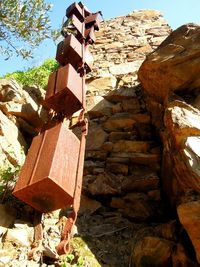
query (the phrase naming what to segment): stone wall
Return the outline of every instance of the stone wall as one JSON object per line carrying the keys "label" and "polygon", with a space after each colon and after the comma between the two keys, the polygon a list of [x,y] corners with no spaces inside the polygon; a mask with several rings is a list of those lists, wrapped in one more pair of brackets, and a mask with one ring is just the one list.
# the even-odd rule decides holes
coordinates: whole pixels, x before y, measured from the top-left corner
{"label": "stone wall", "polygon": [[[87,139],[86,155],[84,176],[84,193],[90,196],[107,196],[111,197],[111,207],[118,208],[127,215],[140,220],[142,216],[144,220],[155,215],[152,211],[152,206],[146,209],[144,207],[137,211],[131,207],[133,199],[142,197],[146,204],[149,199],[158,201],[160,197],[159,184],[159,179],[161,156],[159,139],[152,126],[150,114],[147,112],[144,100],[141,91],[137,76],[137,72],[147,54],[151,52],[168,36],[171,31],[169,26],[162,16],[160,12],[152,10],[141,11],[133,12],[124,17],[120,17],[103,22],[101,29],[97,34],[97,39],[95,44],[91,50],[95,61],[93,70],[87,77],[87,112],[89,120],[89,133]],[[126,194],[130,194],[134,192],[140,193],[143,195],[128,195],[131,204],[125,209],[125,200],[121,198],[122,194],[126,200]]]}

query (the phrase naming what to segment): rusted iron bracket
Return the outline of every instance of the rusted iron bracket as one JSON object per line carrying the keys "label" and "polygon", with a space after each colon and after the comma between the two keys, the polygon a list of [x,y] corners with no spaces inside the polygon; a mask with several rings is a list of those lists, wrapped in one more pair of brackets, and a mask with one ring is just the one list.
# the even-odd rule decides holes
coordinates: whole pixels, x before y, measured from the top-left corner
{"label": "rusted iron bracket", "polygon": [[[72,212],[66,221],[61,237],[61,243],[56,247],[58,255],[68,253],[70,249],[69,241],[72,228],[75,223],[80,205],[86,138],[88,127],[87,121],[84,117],[86,106],[85,77],[88,72],[90,72],[93,64],[93,59],[89,51],[89,45],[95,43],[95,31],[99,30],[100,26],[100,18],[101,12],[92,13],[80,2],[69,6],[66,11],[67,20],[63,25],[61,33],[65,39],[57,45],[56,59],[60,65],[57,71],[50,73],[47,90],[44,102],[44,106],[49,108],[52,112],[51,118],[44,126],[40,134],[34,138],[30,148],[24,165],[22,169],[17,183],[13,192],[15,196],[27,203],[37,210],[35,216],[34,227],[35,231],[33,247],[29,255],[32,258],[41,246],[43,236],[41,219],[42,213],[48,212],[66,207],[72,207]],[[76,111],[81,111],[76,125],[70,126],[70,121],[73,115]],[[76,127],[81,127],[81,136],[80,141],[71,130]]]}

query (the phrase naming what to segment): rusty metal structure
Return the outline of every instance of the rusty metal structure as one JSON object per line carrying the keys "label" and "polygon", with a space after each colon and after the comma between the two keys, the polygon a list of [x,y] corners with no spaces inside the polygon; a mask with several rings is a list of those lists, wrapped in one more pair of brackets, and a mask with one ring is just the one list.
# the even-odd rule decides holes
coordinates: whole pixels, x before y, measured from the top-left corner
{"label": "rusty metal structure", "polygon": [[[35,238],[33,247],[37,247],[42,239],[42,226],[40,221],[42,213],[50,212],[57,209],[71,207],[72,211],[67,220],[63,230],[60,243],[57,247],[58,254],[64,254],[69,252],[69,239],[71,230],[76,220],[80,204],[85,147],[87,131],[87,122],[84,117],[86,101],[85,82],[85,75],[90,72],[93,64],[93,58],[89,51],[89,45],[95,43],[95,31],[99,30],[101,12],[92,13],[80,2],[69,6],[66,11],[67,20],[64,24],[61,33],[65,39],[57,45],[56,59],[59,64],[58,70],[50,74],[44,104],[47,107],[53,112],[53,116],[44,126],[39,135],[34,138],[30,148],[24,165],[20,173],[18,181],[14,189],[13,194],[18,198],[31,206],[36,210],[35,225]],[[70,120],[73,114],[80,110],[79,118],[77,124],[70,128]],[[81,138],[77,137],[72,130],[75,126],[81,128]]]}

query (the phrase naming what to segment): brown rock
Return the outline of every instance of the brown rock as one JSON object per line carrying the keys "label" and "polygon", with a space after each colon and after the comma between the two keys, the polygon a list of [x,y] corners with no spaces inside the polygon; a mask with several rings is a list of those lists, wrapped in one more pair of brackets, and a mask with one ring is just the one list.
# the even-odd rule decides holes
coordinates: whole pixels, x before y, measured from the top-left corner
{"label": "brown rock", "polygon": [[98,93],[101,90],[113,90],[115,88],[117,80],[116,80],[115,76],[111,75],[107,75],[109,76],[102,77],[95,79],[92,81],[87,83],[87,85],[88,91],[93,92],[97,91]]}
{"label": "brown rock", "polygon": [[139,48],[134,51],[136,53],[143,53],[148,54],[152,52],[153,51],[152,47],[148,44],[144,46]]}
{"label": "brown rock", "polygon": [[134,98],[131,99],[123,100],[121,105],[124,112],[126,112],[139,113],[141,109],[140,104],[138,99]]}
{"label": "brown rock", "polygon": [[124,215],[133,219],[139,222],[146,221],[152,214],[152,208],[148,201],[148,198],[145,194],[141,193],[130,193],[125,196],[126,197],[120,198],[112,198],[111,207],[116,208],[118,208],[120,212]]}
{"label": "brown rock", "polygon": [[149,114],[135,114],[130,116],[138,123],[150,124],[151,122],[151,118]]}
{"label": "brown rock", "polygon": [[106,170],[112,173],[119,174],[127,175],[128,173],[128,165],[120,163],[107,163],[106,166]]}
{"label": "brown rock", "polygon": [[105,163],[100,161],[85,160],[84,165],[84,173],[85,175],[89,173],[93,173],[94,169],[99,168],[104,168]]}
{"label": "brown rock", "polygon": [[132,73],[137,72],[143,61],[144,60],[137,60],[133,62],[119,64],[109,68],[110,73],[114,75],[118,75]]}
{"label": "brown rock", "polygon": [[100,208],[101,206],[100,202],[97,201],[87,197],[87,196],[82,195],[81,198],[79,214],[82,215],[90,215],[92,214]]}
{"label": "brown rock", "polygon": [[0,111],[0,139],[1,147],[0,152],[1,150],[0,156],[1,160],[0,164],[2,168],[2,170],[4,170],[9,166],[17,166],[22,165],[25,159],[25,153],[27,146],[27,145],[21,133],[14,123],[10,120]]}
{"label": "brown rock", "polygon": [[111,152],[113,148],[113,143],[111,142],[106,142],[102,145],[101,149],[104,151]]}
{"label": "brown rock", "polygon": [[200,47],[199,42],[200,30],[200,26],[193,24],[188,24],[180,27],[176,30],[171,33],[163,43],[159,46],[157,50],[149,55],[142,65],[139,71],[138,75],[141,82],[146,92],[153,97],[159,101],[162,102],[171,92],[185,89],[190,88],[190,90],[194,90],[200,86],[200,80],[199,76],[200,64],[199,55]]}
{"label": "brown rock", "polygon": [[88,190],[90,194],[95,195],[113,195],[117,194],[121,192],[121,181],[123,178],[123,177],[115,175],[111,173],[101,173],[103,174],[99,174],[95,180],[93,182],[91,181],[88,186]]}
{"label": "brown rock", "polygon": [[133,255],[132,253],[134,264],[137,267],[146,266],[150,266],[169,267],[171,263],[171,259],[172,249],[173,246],[171,242],[167,241],[167,240],[156,237],[150,236],[146,236],[136,243],[136,244],[133,249]]}
{"label": "brown rock", "polygon": [[178,225],[176,220],[175,220],[162,224],[160,224],[154,228],[159,237],[172,241],[177,241],[178,233]]}
{"label": "brown rock", "polygon": [[88,96],[86,100],[87,100],[87,102],[86,106],[88,114],[91,119],[104,116],[110,116],[111,114],[113,104],[108,101],[101,96]]}
{"label": "brown rock", "polygon": [[118,104],[113,105],[112,110],[113,113],[119,113],[123,111],[122,108],[122,107],[121,103],[116,103]]}
{"label": "brown rock", "polygon": [[146,100],[148,109],[151,113],[151,123],[158,129],[162,129],[163,127],[163,120],[164,108],[160,103],[156,102],[154,98],[151,98],[150,97],[146,98]]}
{"label": "brown rock", "polygon": [[160,16],[161,18],[161,12],[156,10],[141,10],[137,11],[134,11],[128,15],[132,17],[132,19],[137,20],[148,20],[152,19],[154,20],[159,18]]}
{"label": "brown rock", "polygon": [[131,157],[130,158],[131,162],[145,165],[149,165],[157,163],[160,163],[161,157],[159,154],[153,154],[147,153],[149,154],[141,153],[132,153]]}
{"label": "brown rock", "polygon": [[177,208],[178,216],[181,223],[187,232],[193,245],[195,250],[198,263],[200,263],[200,216],[199,218],[200,210],[200,201],[193,201],[189,202],[180,204]]}
{"label": "brown rock", "polygon": [[[0,109],[7,115],[13,115],[17,117],[19,117],[25,120],[39,131],[45,122],[47,118],[47,116],[46,115],[44,119],[41,119],[40,114],[38,114],[37,109],[38,111],[38,106],[33,102],[34,103],[34,107],[30,104],[32,103],[28,103],[31,100],[27,100],[27,103],[23,103],[24,104],[12,102],[6,102],[0,103]],[[40,107],[39,113],[40,111],[42,112]]]}
{"label": "brown rock", "polygon": [[110,132],[111,131],[119,131],[123,129],[131,129],[135,123],[135,120],[131,118],[131,116],[127,113],[117,113],[109,118],[103,125],[104,129]]}
{"label": "brown rock", "polygon": [[103,144],[106,140],[108,135],[107,134],[101,127],[100,125],[93,123],[92,122],[89,126],[88,136],[87,137],[86,150],[99,150]]}
{"label": "brown rock", "polygon": [[[18,85],[16,81],[12,79],[10,80],[2,80],[0,87],[1,97],[3,102],[0,103],[0,109],[7,115],[14,115],[17,117],[23,118],[25,120],[30,124],[36,128],[38,130],[40,130],[43,125],[46,120],[47,122],[48,116],[47,112],[41,105],[41,103],[37,97],[32,98],[33,93],[31,93],[33,91],[28,90],[23,90],[20,85]],[[30,91],[30,95],[28,92]]]}
{"label": "brown rock", "polygon": [[105,99],[114,103],[118,103],[118,102],[123,100],[130,99],[132,97],[136,97],[136,94],[134,88],[119,88],[119,89],[111,91],[111,92],[104,96]]}
{"label": "brown rock", "polygon": [[[163,158],[163,177],[169,177],[164,183],[164,189],[172,189],[167,193],[171,199],[170,195],[177,198],[184,194],[192,189],[199,191],[200,189],[199,181],[200,181],[199,159],[199,155],[200,157],[198,146],[199,148],[200,138],[198,137],[188,137],[182,145],[182,147],[172,147],[168,146],[168,152],[165,148]],[[168,143],[166,141],[166,146]],[[168,185],[166,184],[168,181]]]}
{"label": "brown rock", "polygon": [[134,133],[130,132],[111,132],[109,135],[109,141],[114,142],[118,141],[119,140],[130,140]]}
{"label": "brown rock", "polygon": [[139,174],[131,176],[127,176],[123,179],[121,187],[122,187],[122,191],[127,192],[148,192],[149,190],[153,190],[158,189],[159,183],[159,179],[157,175],[153,173],[148,173],[146,174]]}
{"label": "brown rock", "polygon": [[109,163],[124,163],[129,164],[130,162],[129,158],[127,157],[109,157],[105,160]]}
{"label": "brown rock", "polygon": [[152,190],[147,193],[147,194],[150,200],[158,201],[161,200],[161,194],[160,190]]}
{"label": "brown rock", "polygon": [[150,144],[149,142],[139,141],[135,141],[121,140],[117,142],[116,142],[113,147],[113,152],[130,152],[143,153],[148,152],[148,151],[150,148]]}
{"label": "brown rock", "polygon": [[105,151],[86,151],[85,155],[85,159],[102,160],[106,160],[107,156],[107,153],[109,152]]}
{"label": "brown rock", "polygon": [[192,107],[192,106],[180,101],[173,101],[175,102],[171,102],[165,112],[164,121],[165,125],[170,132],[174,139],[176,140],[177,146],[187,137],[189,136],[200,135],[200,112],[199,110]]}
{"label": "brown rock", "polygon": [[199,265],[191,260],[188,255],[187,251],[181,243],[178,243],[173,249],[172,259],[172,263],[173,267],[180,267],[178,266],[185,267],[189,267],[187,266],[194,267],[198,267]]}
{"label": "brown rock", "polygon": [[22,101],[23,97],[23,91],[21,87],[19,85],[15,80],[11,78],[12,79],[8,79],[10,80],[4,79],[0,80],[0,101],[5,101],[5,102],[9,101],[13,101],[18,102]]}

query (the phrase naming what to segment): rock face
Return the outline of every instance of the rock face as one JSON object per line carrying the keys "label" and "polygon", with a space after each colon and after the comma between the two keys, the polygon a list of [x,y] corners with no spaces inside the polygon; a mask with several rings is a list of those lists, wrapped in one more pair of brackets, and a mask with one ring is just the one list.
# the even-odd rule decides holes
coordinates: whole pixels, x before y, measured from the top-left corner
{"label": "rock face", "polygon": [[142,65],[139,73],[139,77],[146,91],[153,97],[162,102],[170,95],[174,92],[180,91],[186,89],[192,90],[196,90],[199,88],[200,84],[199,72],[200,68],[199,45],[200,27],[199,25],[192,24],[188,24],[182,26],[173,32],[159,47],[159,48],[148,56],[146,61]]}
{"label": "rock face", "polygon": [[15,80],[12,79],[8,80],[0,80],[0,151],[1,155],[0,156],[0,184],[1,186],[9,180],[9,175],[11,178],[15,171],[23,164],[28,147],[33,136],[36,135],[47,118],[47,112],[43,109],[41,104],[42,96],[42,92],[37,88],[29,88],[27,87],[23,89]]}
{"label": "rock face", "polygon": [[153,125],[155,125],[163,143],[162,178],[163,191],[168,200],[174,208],[177,208],[179,218],[188,235],[195,250],[198,263],[200,263],[198,238],[200,231],[198,220],[199,214],[199,203],[200,189],[199,185],[200,179],[200,153],[199,144],[200,140],[199,121],[200,117],[199,102],[199,77],[200,61],[199,57],[200,51],[200,46],[198,40],[200,37],[200,25],[188,24],[182,26],[170,34],[166,40],[152,53],[146,59],[143,63],[139,71],[139,78],[142,84],[146,97],[148,109],[151,112]]}
{"label": "rock face", "polygon": [[172,243],[163,239],[156,237],[146,236],[148,237],[145,237],[137,243],[135,247],[134,246],[133,256],[135,260],[134,262],[134,266],[138,267],[143,266],[166,266],[166,267],[170,266],[171,260],[172,247]]}

